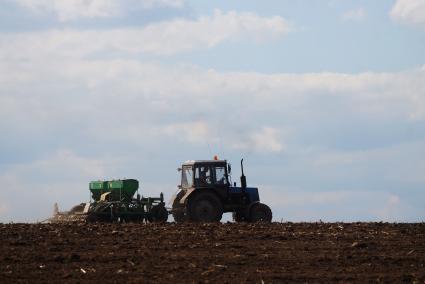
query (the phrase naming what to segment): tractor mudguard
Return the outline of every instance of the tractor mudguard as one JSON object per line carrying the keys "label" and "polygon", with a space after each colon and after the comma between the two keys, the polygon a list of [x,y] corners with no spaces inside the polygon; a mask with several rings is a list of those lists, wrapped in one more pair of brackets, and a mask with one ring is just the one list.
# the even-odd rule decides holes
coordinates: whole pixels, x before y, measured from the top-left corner
{"label": "tractor mudguard", "polygon": [[172,195],[172,196],[168,204],[172,206],[174,208],[177,204],[178,206],[178,202],[180,198],[179,197],[180,193],[181,195],[181,190],[179,190],[179,191]]}
{"label": "tractor mudguard", "polygon": [[190,189],[186,190],[186,192],[181,198],[179,202],[180,205],[184,205],[191,194],[191,193],[195,191],[195,188]]}
{"label": "tractor mudguard", "polygon": [[180,189],[174,194],[173,195],[170,200],[169,203],[173,209],[182,207],[183,204],[184,206],[184,201],[182,204],[181,201],[184,196],[185,196],[187,191],[182,189]]}

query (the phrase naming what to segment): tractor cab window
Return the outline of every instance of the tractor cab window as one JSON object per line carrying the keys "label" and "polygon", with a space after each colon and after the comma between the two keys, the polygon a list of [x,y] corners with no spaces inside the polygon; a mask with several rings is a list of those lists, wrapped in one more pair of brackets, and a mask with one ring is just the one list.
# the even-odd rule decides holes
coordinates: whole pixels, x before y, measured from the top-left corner
{"label": "tractor cab window", "polygon": [[195,180],[197,181],[197,185],[200,186],[208,186],[212,184],[212,175],[210,167],[206,166],[197,166],[195,172]]}
{"label": "tractor cab window", "polygon": [[216,177],[215,183],[219,185],[226,185],[227,183],[226,176],[225,167],[216,167],[215,170],[215,179]]}
{"label": "tractor cab window", "polygon": [[182,172],[182,177],[181,186],[184,188],[188,188],[193,186],[193,171],[192,167],[183,167]]}

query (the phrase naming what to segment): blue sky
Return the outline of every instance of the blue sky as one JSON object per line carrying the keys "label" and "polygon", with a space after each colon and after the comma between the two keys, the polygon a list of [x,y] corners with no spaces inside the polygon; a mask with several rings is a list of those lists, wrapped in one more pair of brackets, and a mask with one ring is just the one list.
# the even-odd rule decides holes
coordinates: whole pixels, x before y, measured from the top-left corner
{"label": "blue sky", "polygon": [[104,0],[5,0],[0,3],[0,132],[0,222],[41,221],[51,214],[54,201],[64,210],[88,199],[88,182],[95,179],[136,178],[140,180],[143,194],[153,196],[162,191],[170,198],[180,180],[176,169],[184,160],[212,158],[215,154],[234,163],[234,181],[239,177],[238,160],[245,158],[248,183],[259,187],[262,200],[272,207],[276,221],[424,221],[425,154],[425,0],[359,1],[332,0],[326,1],[266,1]]}

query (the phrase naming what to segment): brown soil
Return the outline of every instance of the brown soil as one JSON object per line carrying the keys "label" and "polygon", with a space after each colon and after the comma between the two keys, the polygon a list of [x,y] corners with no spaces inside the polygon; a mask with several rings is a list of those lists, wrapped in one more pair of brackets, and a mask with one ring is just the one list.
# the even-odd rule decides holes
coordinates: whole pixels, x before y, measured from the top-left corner
{"label": "brown soil", "polygon": [[425,282],[425,224],[349,223],[296,223],[244,224],[99,224],[69,223],[65,224],[0,224],[0,283],[23,282],[90,282],[153,283],[157,282],[174,283],[210,282],[217,283],[250,283],[337,282],[408,282]]}

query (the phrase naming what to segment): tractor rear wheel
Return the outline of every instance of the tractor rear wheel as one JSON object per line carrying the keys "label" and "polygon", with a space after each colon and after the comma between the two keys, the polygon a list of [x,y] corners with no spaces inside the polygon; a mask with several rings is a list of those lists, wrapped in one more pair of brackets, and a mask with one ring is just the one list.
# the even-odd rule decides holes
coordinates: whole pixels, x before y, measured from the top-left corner
{"label": "tractor rear wheel", "polygon": [[180,211],[175,210],[177,211],[173,211],[172,214],[173,217],[175,222],[180,223],[185,221],[185,217],[184,212],[179,210]]}
{"label": "tractor rear wheel", "polygon": [[198,193],[189,200],[188,206],[189,220],[197,222],[218,222],[221,220],[223,212],[222,204],[216,195],[210,192],[204,192],[202,193]]}
{"label": "tractor rear wheel", "polygon": [[257,204],[252,205],[249,215],[249,221],[252,222],[271,222],[272,220],[272,212],[270,208],[266,204],[260,203],[255,203]]}
{"label": "tractor rear wheel", "polygon": [[172,198],[170,202],[172,204],[172,208],[171,212],[175,222],[180,223],[184,222],[187,219],[185,215],[185,207],[181,204],[180,203],[181,198],[186,194],[186,191],[182,190],[179,190]]}

